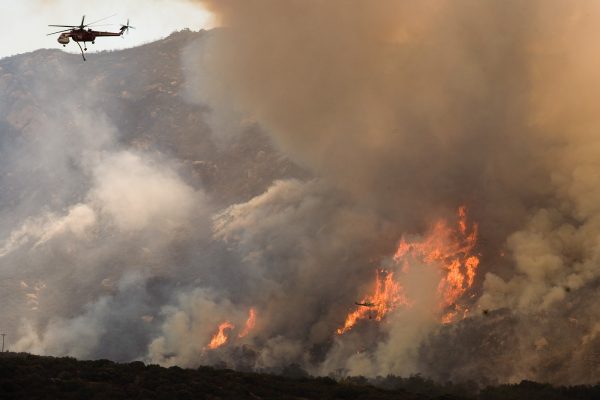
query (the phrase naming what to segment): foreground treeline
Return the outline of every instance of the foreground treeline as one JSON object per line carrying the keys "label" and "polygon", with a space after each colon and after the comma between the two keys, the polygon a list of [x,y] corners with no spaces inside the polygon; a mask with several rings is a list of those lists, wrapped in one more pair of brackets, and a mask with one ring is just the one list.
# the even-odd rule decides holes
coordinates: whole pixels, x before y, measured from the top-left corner
{"label": "foreground treeline", "polygon": [[568,399],[600,399],[600,385],[559,388],[531,382],[523,382],[517,385],[505,385],[478,390],[473,384],[454,385],[449,383],[442,385],[418,376],[408,378],[390,377],[369,381],[361,377],[344,378],[338,381],[328,378],[293,377],[239,372],[202,367],[195,370],[175,367],[167,368],[135,362],[126,364],[119,364],[107,360],[79,361],[72,358],[43,357],[26,354],[4,353],[0,355],[0,398],[55,399],[267,399],[404,399],[408,400],[443,399],[484,399],[488,400],[503,399],[553,400]]}
{"label": "foreground treeline", "polygon": [[455,384],[450,382],[441,384],[417,375],[406,378],[391,376],[370,380],[360,377],[354,377],[346,378],[347,381],[369,383],[378,387],[390,390],[401,390],[430,398],[436,398],[451,399],[460,398],[476,400],[535,400],[600,399],[600,384],[565,387],[555,387],[549,384],[545,384],[528,381],[523,381],[518,384],[510,384],[482,387],[474,382],[459,383]]}

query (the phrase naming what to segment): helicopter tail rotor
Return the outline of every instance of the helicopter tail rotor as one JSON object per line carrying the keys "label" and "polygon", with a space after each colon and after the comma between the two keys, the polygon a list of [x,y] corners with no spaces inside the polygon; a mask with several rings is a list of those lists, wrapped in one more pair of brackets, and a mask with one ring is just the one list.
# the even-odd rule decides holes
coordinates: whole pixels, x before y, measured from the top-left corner
{"label": "helicopter tail rotor", "polygon": [[128,18],[126,25],[122,25],[120,29],[122,35],[129,32],[129,29],[134,29],[136,28],[132,26],[131,27],[130,22]]}

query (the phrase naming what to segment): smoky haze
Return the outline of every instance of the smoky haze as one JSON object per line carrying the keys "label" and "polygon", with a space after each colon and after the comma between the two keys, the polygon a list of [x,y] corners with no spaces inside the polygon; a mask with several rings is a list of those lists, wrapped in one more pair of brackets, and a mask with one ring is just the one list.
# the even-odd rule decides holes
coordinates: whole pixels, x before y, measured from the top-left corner
{"label": "smoky haze", "polygon": [[[596,332],[593,293],[598,275],[596,212],[597,142],[595,135],[598,79],[594,21],[600,9],[590,2],[448,1],[237,1],[200,1],[206,8],[216,13],[226,31],[214,41],[211,66],[224,82],[231,99],[267,128],[279,149],[340,193],[353,207],[370,212],[374,224],[391,226],[377,237],[382,247],[393,246],[402,232],[423,232],[432,220],[463,203],[468,205],[474,218],[480,223],[482,260],[478,310],[508,309],[519,324],[500,355],[481,345],[483,332],[489,338],[503,328],[484,321],[479,336],[458,328],[443,328],[438,339],[432,329],[400,333],[397,326],[356,364],[346,355],[342,364],[353,372],[371,374],[433,368],[445,378],[468,379],[508,354],[515,361],[502,372],[488,372],[492,377],[507,380],[529,378],[566,382],[589,381],[599,373],[593,357]],[[466,359],[451,356],[453,368],[436,367],[438,347],[449,346],[457,354],[474,354]],[[545,367],[556,359],[574,367],[555,370]],[[426,335],[433,335],[417,356],[410,354]],[[402,320],[417,327],[428,325],[407,316]],[[346,264],[346,280],[358,275]]]}
{"label": "smoky haze", "polygon": [[[103,69],[88,71],[87,91],[66,90],[83,71],[66,56],[46,55],[43,64],[30,59],[3,65],[2,89],[15,101],[3,100],[3,200],[0,251],[5,301],[13,306],[1,316],[14,327],[9,336],[13,349],[49,354],[145,361],[193,367],[205,363],[276,372],[294,363],[313,374],[360,374],[370,376],[421,372],[440,380],[498,382],[532,379],[560,383],[596,382],[600,376],[597,313],[599,216],[597,115],[599,68],[594,46],[600,7],[585,1],[486,1],[221,0],[197,2],[216,14],[223,27],[208,33],[183,34],[152,46],[102,56]],[[480,266],[472,290],[460,301],[471,310],[466,318],[443,326],[437,308],[439,271],[417,263],[403,272],[392,258],[400,239],[420,240],[440,218],[456,223],[455,211],[465,204],[469,220],[478,222]],[[395,270],[412,305],[396,309],[380,321],[363,321],[347,334],[335,335],[354,303],[372,290],[377,267]],[[212,351],[207,347],[220,324],[229,322],[229,343]],[[242,332],[251,308],[256,309],[256,326],[245,336]]]}

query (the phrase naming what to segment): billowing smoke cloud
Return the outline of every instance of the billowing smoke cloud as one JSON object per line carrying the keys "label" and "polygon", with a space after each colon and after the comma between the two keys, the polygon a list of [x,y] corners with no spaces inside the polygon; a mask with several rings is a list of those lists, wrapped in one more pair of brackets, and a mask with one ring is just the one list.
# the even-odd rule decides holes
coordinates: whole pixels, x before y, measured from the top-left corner
{"label": "billowing smoke cloud", "polygon": [[[129,360],[142,357],[147,351],[158,309],[177,293],[167,288],[176,286],[179,279],[191,280],[185,253],[193,240],[205,240],[210,237],[210,205],[202,189],[194,187],[183,178],[180,162],[159,152],[144,151],[123,143],[115,121],[106,115],[101,94],[107,89],[102,80],[94,80],[75,92],[72,80],[79,75],[75,66],[50,58],[36,65],[25,57],[24,65],[7,65],[2,76],[2,90],[7,91],[0,108],[5,119],[2,123],[2,190],[0,258],[3,278],[2,298],[6,307],[2,314],[3,329],[7,334],[9,349],[46,354],[68,354],[80,357],[107,357],[120,360]],[[34,72],[35,78],[14,76],[14,70]]]}
{"label": "billowing smoke cloud", "polygon": [[[600,376],[594,357],[600,345],[597,312],[599,214],[597,116],[598,62],[593,47],[600,7],[585,1],[498,1],[220,0],[199,2],[217,15],[224,27],[199,37],[181,53],[186,79],[180,96],[201,111],[173,120],[172,127],[186,120],[198,121],[198,136],[190,134],[150,146],[142,139],[128,141],[116,126],[130,126],[93,111],[106,107],[91,94],[65,94],[60,101],[37,104],[37,118],[30,122],[27,112],[7,104],[6,128],[27,132],[1,160],[19,179],[7,173],[1,184],[25,195],[2,210],[0,261],[5,279],[3,297],[17,310],[6,314],[15,348],[34,352],[156,362],[167,365],[223,364],[237,368],[277,371],[293,363],[314,374],[361,374],[370,376],[421,372],[441,380],[513,381],[527,378],[562,383],[593,382]],[[444,270],[418,259],[407,266],[393,257],[401,237],[416,243],[429,235],[436,220],[446,220],[453,227],[458,206],[467,205],[469,221],[478,222],[480,266],[471,288],[441,309],[439,289]],[[380,320],[366,318],[342,336],[335,333],[355,303],[372,291],[378,267],[394,273],[408,300]],[[231,148],[239,150],[226,164],[254,185],[247,196],[227,196],[228,190],[208,192],[185,167],[190,164],[211,172],[210,153]],[[270,158],[264,148],[257,152],[247,139],[264,129],[279,152],[307,170],[303,175],[285,171],[263,187],[241,160],[248,154],[258,161]],[[39,83],[31,88],[42,100],[62,90]],[[449,324],[440,324],[441,314],[451,309],[464,311]],[[120,91],[125,101],[142,101],[143,95]],[[252,330],[244,331],[252,309],[257,315]],[[228,339],[222,347],[209,348],[215,338]],[[209,124],[213,143],[199,134]],[[89,84],[96,89],[110,79],[105,76]],[[52,66],[63,74],[73,73],[57,64]],[[172,90],[158,85],[163,94]]]}
{"label": "billowing smoke cloud", "polygon": [[[217,293],[203,291],[182,297],[180,306],[164,310],[168,316],[164,327],[165,335],[153,344],[153,352],[159,350],[172,357],[174,362],[191,366],[200,361],[210,362],[214,356],[213,352],[200,351],[210,340],[219,322],[232,321],[239,329],[233,333],[238,335],[250,307],[255,307],[257,315],[257,327],[239,345],[249,345],[252,353],[243,357],[236,353],[230,354],[226,348],[218,359],[231,365],[246,366],[275,371],[279,368],[294,363],[301,363],[308,368],[310,358],[321,357],[323,350],[318,347],[330,341],[347,308],[341,293],[355,293],[356,279],[340,281],[339,277],[351,271],[356,271],[365,279],[364,290],[371,285],[372,271],[362,266],[372,264],[369,260],[371,250],[380,247],[375,241],[386,234],[386,230],[368,210],[358,210],[349,206],[342,197],[318,181],[277,181],[269,190],[246,203],[233,205],[214,216],[213,225],[214,240],[225,243],[232,254],[238,257],[234,271],[225,271],[226,287]],[[309,358],[307,348],[313,353]],[[239,304],[233,308],[232,302]]]}
{"label": "billowing smoke cloud", "polygon": [[[200,1],[218,15],[225,28],[196,58],[187,57],[191,69],[215,75],[218,85],[197,87],[197,91],[215,90],[268,129],[279,149],[315,174],[332,193],[337,192],[349,209],[368,210],[373,225],[383,224],[389,228],[377,238],[389,256],[402,232],[423,232],[438,216],[447,216],[458,204],[467,204],[481,228],[482,270],[476,316],[455,326],[437,328],[408,316],[394,315],[384,335],[357,356],[337,355],[337,349],[356,346],[335,343],[324,365],[367,374],[423,371],[445,379],[516,380],[526,378],[565,382],[586,382],[599,374],[585,362],[593,353],[597,271],[597,141],[595,137],[598,71],[593,42],[597,32],[593,22],[600,9],[589,2],[449,1],[255,1]],[[331,231],[317,247],[309,247],[307,255],[336,244],[351,245]],[[363,282],[365,266],[344,266],[344,281]],[[492,337],[505,328],[513,333],[500,348],[491,349]],[[239,215],[233,220],[263,221],[264,209],[247,204],[256,216]],[[278,226],[276,239],[298,229],[292,218],[284,229]],[[251,226],[235,237],[238,245],[247,246]],[[458,364],[443,371],[438,361],[436,355]],[[243,250],[248,257],[266,246],[276,248],[275,242]],[[500,361],[505,368],[492,372],[481,365]],[[544,368],[554,362],[564,362],[573,368]],[[343,231],[348,236],[364,227],[356,224]],[[394,321],[416,326],[415,332],[402,332],[402,324]],[[422,346],[417,355],[407,356],[405,351]],[[458,355],[450,357],[442,347],[450,347]],[[315,224],[325,221],[315,213]],[[334,288],[346,300],[345,291]],[[296,232],[296,240],[306,240]]]}
{"label": "billowing smoke cloud", "polygon": [[[431,215],[433,206],[454,209],[455,203],[476,198],[487,204],[505,221],[508,214],[517,214],[522,202],[511,203],[513,192],[526,193],[530,198],[543,189],[544,179],[535,175],[537,166],[530,156],[531,138],[520,133],[528,128],[528,61],[524,42],[529,42],[533,31],[534,5],[514,2],[510,5],[463,3],[381,1],[368,5],[363,1],[255,1],[202,2],[221,14],[223,24],[231,28],[217,39],[211,53],[212,67],[221,78],[219,82],[255,119],[268,126],[279,146],[297,161],[350,193],[355,198],[391,218],[423,224],[423,214]],[[538,187],[531,188],[532,175],[539,179]],[[521,166],[518,175],[513,170],[514,164]]]}

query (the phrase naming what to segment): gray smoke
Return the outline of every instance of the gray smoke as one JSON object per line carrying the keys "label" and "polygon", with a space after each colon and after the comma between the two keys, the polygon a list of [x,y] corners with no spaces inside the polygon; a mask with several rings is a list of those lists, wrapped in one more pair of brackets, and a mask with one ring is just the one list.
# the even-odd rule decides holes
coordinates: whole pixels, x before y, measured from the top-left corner
{"label": "gray smoke", "polygon": [[[202,190],[193,187],[182,178],[178,161],[156,152],[143,151],[124,144],[114,123],[107,115],[103,103],[107,85],[95,77],[91,83],[78,86],[74,83],[82,70],[71,63],[75,58],[51,56],[38,53],[21,58],[24,62],[20,66],[5,62],[6,72],[2,76],[3,89],[7,94],[3,99],[2,193],[0,261],[2,265],[4,310],[2,321],[12,349],[47,354],[68,354],[80,357],[105,356],[120,360],[140,358],[147,350],[153,327],[151,322],[156,311],[172,296],[167,287],[177,285],[172,279],[186,279],[185,253],[175,246],[188,246],[188,234],[198,240],[210,237],[210,204]],[[15,70],[25,76],[13,75]]]}

